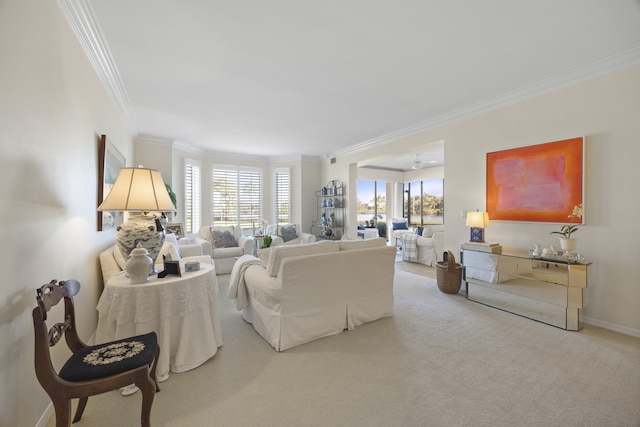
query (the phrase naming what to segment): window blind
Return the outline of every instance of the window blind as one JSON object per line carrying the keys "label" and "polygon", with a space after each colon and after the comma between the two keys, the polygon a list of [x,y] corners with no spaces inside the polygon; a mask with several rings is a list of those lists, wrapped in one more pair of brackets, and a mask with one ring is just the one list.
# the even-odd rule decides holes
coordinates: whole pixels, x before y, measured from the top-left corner
{"label": "window blind", "polygon": [[199,165],[189,162],[185,163],[185,175],[184,179],[185,185],[185,232],[190,233],[195,233],[199,231],[201,222],[200,217],[201,213],[200,204],[200,169]]}
{"label": "window blind", "polygon": [[275,170],[274,195],[274,215],[276,224],[286,224],[290,223],[290,172],[289,168],[280,168]]}
{"label": "window blind", "polygon": [[233,225],[239,225],[246,231],[257,225],[262,215],[262,170],[254,168],[243,168],[236,166],[215,165],[212,172],[213,190],[213,224],[226,226]]}

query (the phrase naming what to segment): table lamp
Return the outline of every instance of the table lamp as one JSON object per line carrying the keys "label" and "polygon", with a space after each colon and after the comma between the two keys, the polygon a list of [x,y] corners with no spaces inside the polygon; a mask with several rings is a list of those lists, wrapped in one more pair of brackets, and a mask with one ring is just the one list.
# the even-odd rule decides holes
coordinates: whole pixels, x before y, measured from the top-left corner
{"label": "table lamp", "polygon": [[475,212],[468,212],[466,219],[466,226],[471,227],[470,236],[470,241],[484,243],[484,228],[489,227],[489,217],[487,212],[481,212],[477,211]]}
{"label": "table lamp", "polygon": [[150,257],[155,261],[161,249],[165,239],[164,228],[162,222],[167,220],[154,215],[146,215],[145,212],[175,212],[175,207],[168,193],[160,172],[141,167],[135,168],[122,168],[112,188],[103,203],[98,207],[97,211],[121,211],[138,212],[142,214],[129,217],[128,221],[117,228],[116,242],[117,246],[124,258],[128,259],[131,253],[139,244],[148,251]]}

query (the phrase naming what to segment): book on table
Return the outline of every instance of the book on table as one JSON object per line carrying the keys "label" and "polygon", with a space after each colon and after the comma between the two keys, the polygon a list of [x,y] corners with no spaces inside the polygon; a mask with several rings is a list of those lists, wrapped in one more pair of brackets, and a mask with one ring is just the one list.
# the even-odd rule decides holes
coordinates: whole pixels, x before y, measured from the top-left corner
{"label": "book on table", "polygon": [[484,252],[498,254],[502,254],[502,247],[499,243],[487,242],[462,242],[462,249],[464,249]]}

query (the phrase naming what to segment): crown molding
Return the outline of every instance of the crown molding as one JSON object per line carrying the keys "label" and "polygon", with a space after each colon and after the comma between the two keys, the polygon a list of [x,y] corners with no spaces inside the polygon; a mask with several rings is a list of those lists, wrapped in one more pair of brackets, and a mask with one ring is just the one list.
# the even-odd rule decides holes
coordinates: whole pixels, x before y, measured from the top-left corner
{"label": "crown molding", "polygon": [[639,46],[611,56],[548,78],[533,82],[523,87],[483,101],[438,117],[356,144],[334,153],[336,155],[347,155],[388,143],[394,140],[452,122],[473,116],[481,113],[512,104],[584,81],[603,75],[640,64],[640,46]]}
{"label": "crown molding", "polygon": [[138,126],[116,65],[88,0],[57,0],[58,5],[66,18],[103,85],[117,107],[122,113],[129,129],[133,135],[138,134]]}

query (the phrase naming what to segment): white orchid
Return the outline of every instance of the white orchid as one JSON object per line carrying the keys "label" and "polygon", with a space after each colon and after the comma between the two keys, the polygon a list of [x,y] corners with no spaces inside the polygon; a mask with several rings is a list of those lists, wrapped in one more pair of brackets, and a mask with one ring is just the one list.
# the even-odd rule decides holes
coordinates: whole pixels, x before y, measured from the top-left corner
{"label": "white orchid", "polygon": [[572,213],[568,217],[570,220],[570,224],[562,226],[560,231],[554,231],[549,234],[558,234],[562,235],[567,238],[571,238],[572,233],[576,232],[578,229],[578,225],[573,223],[574,220],[578,220],[582,218],[583,214],[583,208],[582,203],[573,207]]}

